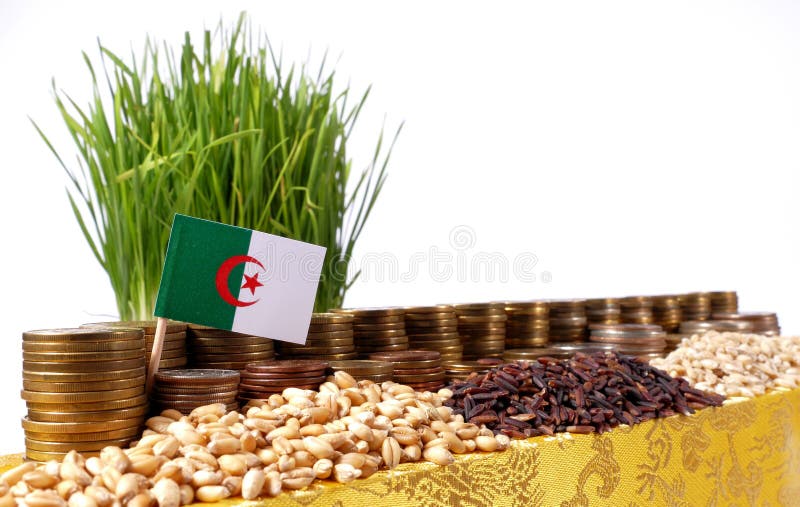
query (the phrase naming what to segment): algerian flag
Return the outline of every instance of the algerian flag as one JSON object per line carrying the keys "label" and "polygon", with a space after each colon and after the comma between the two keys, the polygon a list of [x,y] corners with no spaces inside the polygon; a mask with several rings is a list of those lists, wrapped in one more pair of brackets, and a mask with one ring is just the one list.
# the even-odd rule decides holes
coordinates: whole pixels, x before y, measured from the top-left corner
{"label": "algerian flag", "polygon": [[247,229],[175,214],[154,314],[161,317],[301,344],[305,343],[326,248],[319,246]]}

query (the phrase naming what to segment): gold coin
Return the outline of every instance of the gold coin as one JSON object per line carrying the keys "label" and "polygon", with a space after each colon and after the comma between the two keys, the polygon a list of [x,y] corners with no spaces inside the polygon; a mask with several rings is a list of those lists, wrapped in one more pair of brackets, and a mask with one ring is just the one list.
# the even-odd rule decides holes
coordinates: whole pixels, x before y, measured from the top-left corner
{"label": "gold coin", "polygon": [[489,302],[485,303],[467,303],[455,304],[451,306],[457,311],[504,311],[505,304],[502,302]]}
{"label": "gold coin", "polygon": [[[160,361],[174,359],[186,358],[187,354],[186,349],[177,349],[175,350],[162,350],[160,357]],[[146,354],[148,361],[151,355],[152,351],[148,351]]]}
{"label": "gold coin", "polygon": [[346,322],[348,323],[324,324],[311,324],[308,331],[310,333],[332,332],[339,331],[347,331],[352,330],[352,322]]}
{"label": "gold coin", "polygon": [[117,380],[112,380],[96,382],[66,382],[62,383],[52,382],[40,382],[27,380],[23,380],[23,388],[28,391],[54,393],[84,392],[93,391],[102,391],[122,389],[144,386],[145,382],[144,375],[136,378]]}
{"label": "gold coin", "polygon": [[61,433],[35,432],[25,431],[25,436],[30,439],[42,442],[65,443],[92,442],[98,440],[107,440],[128,438],[132,439],[138,436],[140,432],[140,425],[114,430],[97,431],[90,433],[73,433],[69,434]]}
{"label": "gold coin", "polygon": [[206,385],[194,386],[167,386],[156,384],[154,393],[159,394],[196,394],[201,393],[205,395],[210,394],[228,393],[237,389],[239,382],[210,386]]}
{"label": "gold coin", "polygon": [[406,322],[423,323],[434,321],[449,320],[456,320],[456,315],[454,310],[445,312],[421,314],[409,313],[404,314]]}
{"label": "gold coin", "polygon": [[352,328],[354,333],[360,333],[377,331],[400,330],[404,330],[406,325],[404,321],[396,321],[398,322],[393,322],[377,324],[354,324]]}
{"label": "gold coin", "polygon": [[353,316],[349,314],[333,311],[325,313],[316,313],[312,314],[310,325],[325,324],[339,324],[353,321]]}
{"label": "gold coin", "polygon": [[330,368],[335,371],[342,370],[354,375],[375,375],[390,374],[394,371],[392,363],[384,361],[366,360],[350,360],[348,361],[334,361],[330,362]]}
{"label": "gold coin", "polygon": [[357,380],[368,380],[374,383],[378,384],[389,381],[393,380],[392,374],[380,375],[363,375],[353,374],[352,376]]}
{"label": "gold coin", "polygon": [[239,353],[266,352],[273,351],[274,347],[271,342],[267,344],[247,345],[219,346],[210,346],[195,344],[191,347],[191,350],[196,353],[215,354],[235,352]]}
{"label": "gold coin", "polygon": [[344,331],[336,331],[320,333],[313,333],[309,332],[307,335],[307,339],[324,339],[349,338],[353,337],[353,330],[346,330]]}
{"label": "gold coin", "polygon": [[215,354],[204,354],[196,353],[192,354],[192,359],[199,362],[214,361],[227,361],[231,362],[250,361],[255,361],[262,360],[267,356],[273,355],[273,351],[264,351],[262,352],[257,352],[237,354],[233,353]]}
{"label": "gold coin", "polygon": [[319,354],[337,354],[350,352],[354,350],[354,345],[350,344],[351,345],[333,346],[322,346],[318,347],[306,346],[299,347],[283,348],[281,352],[288,353]]}
{"label": "gold coin", "polygon": [[110,361],[78,362],[65,362],[23,361],[23,370],[31,372],[52,373],[62,373],[105,372],[123,370],[127,370],[141,367],[145,365],[145,360],[143,356],[135,359],[130,359]]}
{"label": "gold coin", "polygon": [[51,352],[68,353],[93,352],[98,353],[102,352],[128,350],[133,349],[144,349],[144,341],[141,339],[132,339],[130,340],[125,340],[98,342],[65,342],[67,343],[47,342],[23,341],[22,348],[24,352]]}
{"label": "gold coin", "polygon": [[211,328],[206,328],[202,329],[191,326],[187,334],[187,338],[196,337],[223,338],[240,338],[249,336],[250,335],[235,332],[228,330],[223,330]]}
{"label": "gold coin", "polygon": [[445,374],[444,370],[439,371],[441,372],[419,374],[401,375],[403,374],[394,373],[393,376],[394,381],[400,383],[406,383],[408,382],[413,383],[428,382],[436,380],[441,380],[445,378]]}
{"label": "gold coin", "polygon": [[79,412],[67,412],[44,410],[28,410],[28,418],[32,421],[47,423],[95,423],[144,417],[147,413],[148,407],[144,404],[141,405],[122,409]]}
{"label": "gold coin", "polygon": [[396,344],[376,345],[366,345],[357,344],[356,348],[358,353],[363,354],[367,354],[372,352],[391,351],[403,351],[408,350],[409,346],[407,342],[403,343]]}
{"label": "gold coin", "polygon": [[269,343],[273,343],[273,341],[269,339],[260,337],[243,336],[241,337],[232,337],[228,338],[218,337],[195,337],[187,339],[187,343],[198,345],[218,347],[220,346],[229,347],[243,345],[264,345]]}
{"label": "gold coin", "polygon": [[[26,460],[42,462],[45,462],[53,460],[61,461],[64,456],[65,456],[66,452],[56,452],[38,451],[30,449],[26,449],[25,456]],[[99,451],[91,452],[85,451],[81,453],[84,458],[95,457],[99,457]]]}
{"label": "gold coin", "polygon": [[66,393],[60,392],[52,393],[21,390],[21,395],[22,399],[29,402],[46,403],[83,403],[104,401],[119,400],[139,396],[144,394],[144,386],[140,386],[124,389],[100,391],[74,392]]}
{"label": "gold coin", "polygon": [[400,307],[364,307],[362,308],[334,309],[330,312],[350,314],[357,318],[378,318],[386,316],[402,316],[404,313],[404,308]]}
{"label": "gold coin", "polygon": [[136,378],[142,378],[145,374],[145,367],[140,367],[123,370],[102,371],[100,372],[91,370],[82,372],[64,373],[65,372],[34,371],[30,371],[23,369],[22,376],[24,380],[28,380],[40,382],[96,382],[108,380],[118,380]]}
{"label": "gold coin", "polygon": [[[164,347],[162,348],[162,352],[168,352],[173,353],[176,351],[186,351],[187,347],[185,343],[181,343],[179,344],[164,344]],[[145,357],[149,357],[152,351],[152,346],[148,346],[145,350]]]}
{"label": "gold coin", "polygon": [[377,316],[356,316],[353,324],[354,328],[362,326],[373,325],[382,325],[400,323],[404,323],[405,321],[404,315],[402,314]]}
{"label": "gold coin", "polygon": [[104,401],[81,403],[55,403],[27,402],[27,407],[29,411],[29,417],[31,410],[36,411],[70,412],[80,412],[95,411],[114,410],[134,407],[146,404],[148,396],[142,395],[126,399]]}
{"label": "gold coin", "polygon": [[443,304],[438,305],[426,306],[409,306],[403,308],[405,315],[417,315],[435,313],[446,313],[456,311],[452,305]]}
{"label": "gold coin", "polygon": [[75,423],[71,422],[67,423],[59,422],[40,422],[31,420],[25,416],[21,420],[23,429],[27,432],[33,432],[45,434],[81,434],[125,429],[132,428],[140,428],[144,423],[144,415],[138,417],[99,422],[79,422]]}
{"label": "gold coin", "polygon": [[23,333],[23,341],[40,342],[70,343],[73,342],[98,342],[141,339],[143,335],[142,331],[137,329],[118,329],[114,330],[106,329],[66,328],[62,329],[55,329],[30,331]]}
{"label": "gold coin", "polygon": [[173,359],[163,359],[159,361],[159,369],[177,368],[178,367],[184,366],[188,364],[188,360],[186,356]]}
{"label": "gold coin", "polygon": [[354,359],[358,356],[357,352],[353,352],[333,354],[298,354],[300,353],[282,354],[278,357],[282,359],[315,359],[328,361],[343,360],[349,360]]}
{"label": "gold coin", "polygon": [[372,346],[393,345],[407,343],[409,342],[409,337],[405,335],[399,335],[401,336],[379,337],[375,337],[371,336],[357,339],[355,342],[358,346],[363,346],[367,347]]}
{"label": "gold coin", "polygon": [[[133,328],[142,329],[147,334],[154,334],[156,330],[157,320],[142,320],[138,321],[113,321],[82,324],[81,328],[102,328],[106,329],[121,328]],[[169,320],[168,319],[166,329],[166,334],[185,332],[187,328],[187,324]]]}
{"label": "gold coin", "polygon": [[281,348],[287,350],[300,348],[308,346],[339,346],[352,345],[355,339],[351,338],[344,338],[321,340],[315,340],[307,339],[304,345],[285,343],[281,345]]}
{"label": "gold coin", "polygon": [[26,361],[68,363],[69,362],[91,362],[132,359],[142,357],[142,349],[131,349],[127,350],[98,352],[76,352],[72,353],[58,352],[23,352],[23,360]]}
{"label": "gold coin", "polygon": [[[183,332],[170,333],[166,333],[164,337],[164,342],[173,341],[183,341],[187,338],[187,334],[184,330]],[[145,334],[145,341],[152,343],[154,340],[155,336],[151,334]]]}
{"label": "gold coin", "polygon": [[27,449],[35,451],[66,452],[73,450],[81,452],[86,451],[99,451],[108,446],[113,446],[124,447],[131,442],[132,438],[117,439],[109,440],[101,440],[86,442],[48,442],[26,438],[25,443]]}
{"label": "gold coin", "polygon": [[404,337],[407,336],[404,329],[396,329],[398,330],[368,331],[358,331],[354,333],[354,339],[357,341],[364,339],[375,338]]}
{"label": "gold coin", "polygon": [[412,348],[418,345],[435,348],[438,347],[451,347],[460,345],[461,341],[457,338],[450,338],[452,339],[438,340],[430,340],[422,341],[410,340],[409,344]]}

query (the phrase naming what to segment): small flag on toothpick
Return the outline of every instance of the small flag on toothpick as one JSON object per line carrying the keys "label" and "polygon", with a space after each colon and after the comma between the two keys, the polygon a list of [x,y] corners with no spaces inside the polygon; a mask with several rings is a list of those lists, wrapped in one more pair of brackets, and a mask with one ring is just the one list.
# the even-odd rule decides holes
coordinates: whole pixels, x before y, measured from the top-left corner
{"label": "small flag on toothpick", "polygon": [[326,249],[319,246],[264,233],[177,214],[174,219],[154,314],[158,317],[199,324],[246,334],[301,344],[305,343]]}

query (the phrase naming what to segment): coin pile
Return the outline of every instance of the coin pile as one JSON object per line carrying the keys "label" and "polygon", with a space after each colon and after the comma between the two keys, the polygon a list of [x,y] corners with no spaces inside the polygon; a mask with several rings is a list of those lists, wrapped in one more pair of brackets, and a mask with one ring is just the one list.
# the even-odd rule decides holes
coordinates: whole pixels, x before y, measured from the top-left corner
{"label": "coin pile", "polygon": [[645,360],[664,356],[666,347],[666,334],[660,326],[641,324],[621,324],[619,325],[592,325],[590,338],[591,342],[613,345],[618,352],[637,356]]}
{"label": "coin pile", "polygon": [[418,391],[436,391],[444,387],[445,371],[441,363],[441,356],[437,351],[413,350],[373,353],[369,358],[377,361],[385,361],[393,364],[393,378],[394,382],[408,385]]}
{"label": "coin pile", "polygon": [[447,382],[450,382],[454,380],[465,380],[473,373],[481,374],[487,372],[492,366],[487,365],[477,361],[443,361],[442,365],[445,370],[445,374]]}
{"label": "coin pile", "polygon": [[586,300],[586,313],[588,324],[617,324],[621,323],[621,307],[618,298],[595,298]]}
{"label": "coin pile", "polygon": [[248,363],[258,361],[274,359],[274,348],[273,341],[267,338],[244,335],[227,330],[222,330],[202,325],[190,324],[188,329],[187,340],[189,358],[191,367],[195,369],[213,369],[244,370]]}
{"label": "coin pile", "polygon": [[586,300],[580,299],[571,300],[551,301],[549,313],[549,338],[550,342],[562,343],[567,342],[580,342],[585,341],[587,334]]}
{"label": "coin pile", "polygon": [[28,459],[43,461],[59,458],[72,449],[94,456],[104,447],[110,445],[125,446],[137,436],[147,412],[147,399],[145,395],[145,366],[143,333],[141,329],[121,329],[79,328],[30,331],[22,334],[23,359],[23,388],[21,395],[27,404],[28,414],[22,421]]}
{"label": "coin pile", "polygon": [[293,387],[301,389],[318,389],[321,383],[325,382],[326,376],[326,371],[329,366],[329,362],[311,359],[291,359],[289,360],[276,360],[256,362],[248,364],[245,371],[241,372],[238,398],[244,404],[252,400],[267,399],[273,394],[279,394],[288,387]]}
{"label": "coin pile", "polygon": [[653,324],[659,325],[668,333],[676,333],[682,321],[682,316],[680,302],[678,296],[666,295],[654,296],[651,298],[653,303],[652,311],[653,315]]}
{"label": "coin pile", "polygon": [[754,326],[752,322],[745,320],[708,320],[706,321],[686,321],[681,323],[680,328],[680,335],[687,337],[696,334],[702,334],[710,331],[725,332],[754,333]]}
{"label": "coin pile", "polygon": [[359,358],[367,358],[373,352],[408,350],[409,342],[405,327],[404,309],[400,307],[383,307],[376,308],[333,309],[332,312],[348,314],[353,316],[353,329],[355,345]]}
{"label": "coin pile", "polygon": [[777,314],[770,312],[741,312],[737,313],[716,313],[711,316],[715,320],[738,321],[749,322],[752,326],[752,333],[773,336],[779,336],[781,331],[778,320]]}
{"label": "coin pile", "polygon": [[506,327],[505,348],[521,348],[541,346],[548,344],[549,328],[549,304],[545,301],[517,301],[505,303],[505,310],[507,317]]}
{"label": "coin pile", "polygon": [[330,361],[329,369],[331,374],[337,371],[343,371],[351,375],[357,380],[369,380],[376,383],[380,383],[393,380],[393,364],[385,361],[363,360],[347,360],[345,361]]}
{"label": "coin pile", "polygon": [[443,360],[461,360],[463,352],[463,346],[459,337],[457,316],[454,308],[450,305],[437,305],[433,306],[405,307],[405,326],[410,348],[421,350],[433,350],[439,352]]}
{"label": "coin pile", "polygon": [[710,293],[711,301],[711,309],[712,313],[738,313],[738,296],[736,291],[715,291]]}
{"label": "coin pile", "polygon": [[[186,335],[187,324],[168,320],[166,327],[166,332],[158,369],[184,368],[187,364]],[[152,350],[156,328],[156,320],[146,320],[144,321],[122,321],[102,322],[85,324],[80,327],[93,328],[136,328],[144,331],[146,364],[149,368],[149,361]]]}
{"label": "coin pile", "polygon": [[235,370],[217,369],[177,369],[158,371],[155,376],[155,384],[150,398],[152,412],[157,414],[164,410],[174,409],[186,415],[198,407],[215,403],[221,403],[225,405],[227,410],[238,410],[238,405],[236,401],[240,376],[239,372]]}
{"label": "coin pile", "polygon": [[547,357],[559,359],[565,359],[570,358],[576,353],[592,354],[601,351],[609,351],[616,350],[615,346],[596,343],[587,343],[567,343],[553,344],[547,347],[512,349],[505,351],[503,358],[504,362],[509,362],[521,360],[532,361],[536,360],[541,357]]}
{"label": "coin pile", "polygon": [[463,360],[469,360],[491,357],[501,357],[505,346],[506,325],[507,317],[505,311],[505,304],[500,302],[480,303],[458,304],[454,305],[458,322],[458,331],[463,347]]}
{"label": "coin pile", "polygon": [[653,300],[648,296],[630,296],[620,299],[621,315],[621,323],[626,324],[653,324]]}
{"label": "coin pile", "polygon": [[341,313],[313,313],[305,344],[296,344],[288,342],[277,342],[279,359],[313,359],[329,361],[334,360],[349,360],[357,357],[354,339],[353,324],[353,316]]}
{"label": "coin pile", "polygon": [[682,321],[696,320],[701,321],[708,320],[711,316],[711,294],[708,292],[694,292],[678,296],[681,307]]}

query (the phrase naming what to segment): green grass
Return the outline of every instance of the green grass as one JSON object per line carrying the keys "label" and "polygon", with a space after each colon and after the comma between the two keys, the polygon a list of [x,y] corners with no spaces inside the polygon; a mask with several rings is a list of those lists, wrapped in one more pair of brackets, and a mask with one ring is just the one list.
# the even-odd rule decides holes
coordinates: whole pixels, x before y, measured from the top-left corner
{"label": "green grass", "polygon": [[177,55],[166,45],[147,39],[142,57],[126,62],[98,42],[103,73],[85,52],[83,58],[93,79],[93,100],[83,108],[53,84],[56,105],[77,148],[77,165],[68,165],[34,121],[34,125],[69,177],[68,199],[85,237],[97,259],[108,274],[122,319],[151,318],[172,218],[176,212],[280,235],[324,246],[328,248],[315,307],[317,311],[339,306],[358,273],[346,273],[348,260],[386,180],[388,160],[400,127],[386,147],[383,131],[379,132],[372,160],[363,171],[354,171],[345,147],[370,90],[353,100],[348,87],[335,92],[333,71],[327,72],[324,60],[316,74],[303,67],[285,66],[264,38],[255,37],[243,14],[233,28],[205,32],[201,47],[197,48],[188,33]]}

